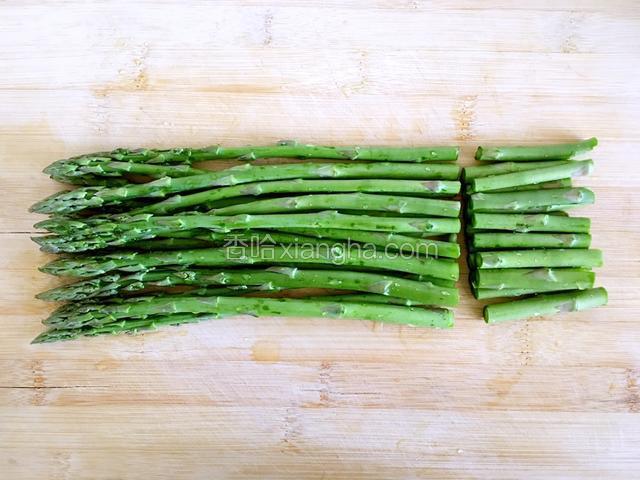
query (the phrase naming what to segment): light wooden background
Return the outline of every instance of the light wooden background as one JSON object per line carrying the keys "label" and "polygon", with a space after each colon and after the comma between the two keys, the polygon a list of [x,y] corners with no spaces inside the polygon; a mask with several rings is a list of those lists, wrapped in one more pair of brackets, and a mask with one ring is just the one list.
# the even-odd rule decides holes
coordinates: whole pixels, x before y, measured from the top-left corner
{"label": "light wooden background", "polygon": [[[153,1],[128,2],[6,1],[0,3],[0,269],[0,477],[10,479],[202,479],[577,478],[637,478],[640,465],[640,252],[638,154],[640,147],[640,3],[631,0],[467,1],[369,0],[293,1]],[[463,303],[456,311],[456,329],[435,331],[343,321],[244,318],[200,324],[132,337],[99,338],[54,345],[30,345],[50,307],[32,295],[57,283],[35,269],[47,260],[28,239],[37,216],[26,213],[28,205],[59,188],[39,172],[50,161],[74,154],[116,147],[262,143],[288,138],[328,144],[461,144],[465,164],[477,143],[547,142],[595,136],[599,138],[596,173],[585,182],[596,190],[598,204],[582,211],[592,217],[595,246],[605,249],[606,267],[599,271],[599,283],[610,289],[610,306],[580,314],[488,327],[481,321],[479,305],[462,282]]]}

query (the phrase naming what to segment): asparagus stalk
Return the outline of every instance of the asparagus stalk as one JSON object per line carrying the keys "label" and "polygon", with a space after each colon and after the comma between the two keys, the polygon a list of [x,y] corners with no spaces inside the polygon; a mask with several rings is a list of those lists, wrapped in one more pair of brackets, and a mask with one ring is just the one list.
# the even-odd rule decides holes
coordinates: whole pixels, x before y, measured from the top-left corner
{"label": "asparagus stalk", "polygon": [[376,211],[391,212],[403,214],[416,214],[458,218],[460,211],[460,203],[454,200],[434,199],[359,193],[308,195],[267,199],[231,206],[216,209],[210,212],[218,215],[263,214],[278,213],[292,211],[317,210],[333,209],[338,210],[347,209],[357,211]]}
{"label": "asparagus stalk", "polygon": [[133,242],[127,245],[127,248],[153,251],[154,250],[174,250],[187,249],[206,248],[212,246],[212,242],[195,238],[192,239],[188,238],[157,238],[150,240],[144,240]]}
{"label": "asparagus stalk", "polygon": [[548,234],[540,233],[476,233],[471,236],[471,244],[475,249],[526,248],[589,248],[591,241],[591,236],[588,234],[566,234],[552,233]]}
{"label": "asparagus stalk", "polygon": [[178,178],[165,177],[145,184],[132,184],[114,188],[98,187],[86,187],[55,194],[33,205],[30,210],[40,213],[67,214],[88,209],[114,205],[140,198],[165,198],[168,194],[261,181],[306,178],[326,179],[333,178],[374,178],[440,180],[457,180],[460,169],[455,165],[393,164],[395,163],[379,163],[326,164],[308,163],[273,165],[257,165],[245,164],[220,171]]}
{"label": "asparagus stalk", "polygon": [[200,242],[208,242],[225,246],[249,244],[265,245],[282,244],[327,245],[326,239],[332,241],[332,245],[343,245],[348,246],[355,242],[364,246],[371,245],[384,248],[386,252],[404,252],[420,256],[424,255],[433,257],[460,258],[460,248],[455,238],[448,241],[441,241],[430,238],[422,238],[390,233],[341,229],[287,228],[280,231],[262,230],[235,231],[228,233],[205,231],[198,234],[198,230],[188,230],[184,232],[170,232],[169,235],[179,235],[176,239],[180,239],[179,234],[195,232],[193,236],[190,235],[188,239],[192,238]]}
{"label": "asparagus stalk", "polygon": [[482,213],[471,213],[471,228],[477,231],[477,229],[492,230],[507,230],[525,233],[526,232],[552,232],[575,233],[589,233],[590,225],[590,219],[581,217],[567,217],[545,214],[504,214]]}
{"label": "asparagus stalk", "polygon": [[44,172],[50,174],[52,178],[71,183],[82,181],[87,185],[95,179],[120,177],[126,174],[132,174],[148,176],[153,178],[170,177],[182,177],[207,173],[207,170],[196,169],[186,165],[162,165],[115,161],[93,157],[87,157],[64,163],[55,163],[45,168]]}
{"label": "asparagus stalk", "polygon": [[227,232],[255,228],[279,229],[288,227],[317,228],[329,228],[334,227],[352,230],[368,230],[377,231],[451,233],[459,231],[460,227],[459,219],[455,218],[374,217],[362,215],[345,215],[332,210],[314,213],[293,214],[218,216],[206,214],[178,215],[171,217],[157,217],[145,214],[134,216],[127,220],[123,214],[116,222],[106,219],[69,220],[51,219],[39,223],[35,226],[61,234],[33,238],[45,251],[56,253],[63,252],[72,253],[125,245],[134,241],[150,239],[168,232],[201,228]]}
{"label": "asparagus stalk", "polygon": [[409,180],[377,179],[331,180],[315,180],[295,179],[293,180],[258,182],[212,189],[187,195],[177,195],[170,197],[163,201],[136,209],[131,213],[145,213],[164,214],[201,205],[211,208],[218,207],[221,200],[232,198],[237,198],[272,194],[303,193],[313,192],[324,193],[352,192],[391,193],[419,196],[453,196],[460,192],[460,182],[444,180]]}
{"label": "asparagus stalk", "polygon": [[534,268],[530,269],[522,268],[512,268],[508,269],[485,269],[475,270],[471,275],[472,285],[479,289],[491,289],[495,290],[514,289],[529,289],[537,291],[553,291],[592,288],[595,280],[595,275],[592,271],[576,268]]}
{"label": "asparagus stalk", "polygon": [[150,330],[155,330],[162,326],[171,325],[175,326],[183,324],[196,323],[206,320],[216,319],[218,316],[214,314],[195,315],[190,313],[183,313],[181,314],[157,315],[139,319],[114,322],[95,327],[66,328],[50,328],[38,335],[32,342],[33,344],[72,340],[85,336],[96,336],[100,335],[129,333],[134,334]]}
{"label": "asparagus stalk", "polygon": [[412,257],[394,256],[370,249],[353,247],[351,248],[335,245],[328,248],[305,248],[305,246],[291,245],[271,247],[238,248],[234,246],[210,249],[152,252],[118,252],[91,257],[63,258],[51,262],[40,268],[43,272],[60,276],[85,277],[100,275],[113,271],[137,272],[157,267],[177,265],[218,267],[269,264],[299,266],[309,264],[344,266],[358,269],[371,268],[423,275],[450,280],[457,280],[460,273],[456,261],[426,257]]}
{"label": "asparagus stalk", "polygon": [[472,292],[475,298],[479,300],[498,298],[516,297],[541,293],[545,293],[569,290],[573,290],[573,288],[559,288],[539,289],[528,288],[518,289],[512,289],[508,288],[500,289],[485,289],[472,287]]}
{"label": "asparagus stalk", "polygon": [[530,170],[523,172],[517,172],[472,179],[470,181],[470,186],[471,192],[485,192],[503,188],[510,188],[539,183],[559,180],[572,177],[588,175],[593,169],[593,160],[585,160],[583,161],[576,161],[557,166],[552,166]]}
{"label": "asparagus stalk", "polygon": [[481,161],[528,161],[551,160],[566,160],[571,159],[583,153],[590,151],[598,144],[597,139],[594,137],[583,141],[570,143],[536,146],[520,146],[478,147],[475,156],[476,160]]}
{"label": "asparagus stalk", "polygon": [[465,167],[463,171],[464,181],[469,182],[474,179],[484,177],[504,174],[516,172],[522,172],[541,168],[545,168],[554,166],[567,165],[571,163],[571,161],[540,161],[536,162],[526,162],[522,163],[516,162],[502,162],[493,164]]}
{"label": "asparagus stalk", "polygon": [[331,301],[332,300],[336,301],[369,303],[398,305],[405,306],[424,306],[423,302],[417,302],[400,298],[389,296],[374,294],[354,294],[336,293],[338,294],[326,295],[320,295],[311,297],[315,300]]}
{"label": "asparagus stalk", "polygon": [[[75,328],[51,328],[39,335],[32,343],[40,343],[70,340],[85,336],[94,336],[104,334],[137,333],[142,331],[153,330],[165,325],[177,325],[197,322],[235,315],[243,314],[243,309],[259,303],[260,307],[271,309],[270,303],[284,299],[249,298],[242,301],[245,305],[227,313],[228,301],[224,301],[216,313],[198,314],[186,313],[148,316],[140,319],[129,319],[108,323],[98,326],[86,326]],[[378,320],[377,315],[391,314],[400,315],[404,313],[405,308],[386,305],[377,305],[369,299],[369,303],[348,303],[340,299],[319,301],[285,299],[290,303],[284,306],[278,303],[277,308],[281,310],[286,309],[287,316],[320,316],[336,318],[351,318],[351,312],[364,312],[373,319],[390,323],[403,323],[390,317]],[[412,321],[418,320],[423,322],[415,326],[432,326],[438,328],[448,328],[453,326],[453,316],[450,311],[441,309],[417,309],[409,308]],[[315,313],[321,304],[325,306],[327,310],[332,307],[330,313],[319,315]],[[304,301],[299,315],[294,314],[294,309]],[[249,315],[254,315],[254,311],[248,311]],[[389,307],[394,308],[393,312],[389,312]],[[273,315],[270,311],[264,315]]]}
{"label": "asparagus stalk", "polygon": [[[510,192],[514,192],[534,190],[547,189],[568,188],[572,187],[572,178],[565,178],[557,180],[533,184],[529,184],[515,187],[510,187],[491,190],[491,193]],[[467,187],[467,193],[472,193],[470,186],[469,184]],[[550,161],[545,163],[551,163]]]}
{"label": "asparagus stalk", "polygon": [[260,158],[316,158],[354,160],[396,161],[405,162],[445,162],[458,160],[459,147],[395,147],[347,146],[343,147],[300,144],[294,141],[280,141],[275,145],[263,146],[223,147],[219,145],[202,148],[150,149],[117,149],[110,152],[100,152],[77,156],[54,162],[45,169],[45,173],[56,173],[61,169],[67,169],[75,165],[83,165],[88,163],[110,161],[159,165],[190,164],[202,161],[226,159],[235,159],[248,161]]}
{"label": "asparagus stalk", "polygon": [[564,293],[544,294],[525,299],[485,306],[484,311],[484,318],[487,323],[499,323],[504,321],[528,318],[567,312],[580,311],[600,306],[607,304],[608,297],[607,292],[604,288],[595,288],[593,289],[572,291]]}
{"label": "asparagus stalk", "polygon": [[[52,328],[40,334],[32,343],[41,343],[70,340],[85,336],[95,336],[103,334],[115,334],[128,333],[133,334],[150,330],[154,330],[164,325],[176,325],[192,323],[219,318],[214,314],[194,315],[189,313],[151,316],[140,320],[124,320],[97,327],[83,327],[75,329],[62,329]],[[415,306],[414,302],[407,300],[373,294],[354,294],[349,295],[316,296],[312,298],[318,301],[364,303],[379,303],[409,306]],[[226,289],[208,289],[212,296],[220,295],[217,290],[222,291]]]}
{"label": "asparagus stalk", "polygon": [[522,268],[539,267],[571,267],[590,268],[602,266],[602,251],[594,249],[554,249],[546,250],[533,249],[527,250],[484,251],[473,254],[476,267],[482,269]]}
{"label": "asparagus stalk", "polygon": [[383,247],[388,251],[399,251],[428,256],[438,257],[457,258],[460,256],[460,248],[458,244],[451,241],[446,242],[430,239],[418,238],[400,234],[368,231],[361,231],[331,228],[317,229],[289,228],[284,231],[307,236],[314,236],[321,239],[326,238],[334,240],[338,240],[351,241]]}
{"label": "asparagus stalk", "polygon": [[497,211],[506,213],[511,212],[526,212],[544,209],[553,209],[557,210],[595,203],[595,195],[590,189],[581,187],[576,188],[544,190],[517,192],[489,193],[476,193],[470,196],[469,207],[472,211],[489,213]]}
{"label": "asparagus stalk", "polygon": [[287,267],[271,267],[265,270],[203,270],[142,272],[123,279],[121,275],[113,274],[82,282],[78,285],[64,286],[41,294],[39,298],[55,300],[75,300],[85,298],[93,298],[96,294],[102,297],[104,293],[114,294],[124,289],[130,291],[142,289],[152,286],[194,285],[202,286],[217,285],[257,286],[262,290],[297,288],[327,288],[351,290],[387,295],[432,305],[455,306],[459,301],[457,289],[440,287],[426,282],[419,282],[403,278],[375,273],[326,270],[310,270]]}
{"label": "asparagus stalk", "polygon": [[126,319],[142,319],[147,316],[164,315],[168,313],[213,314],[220,316],[249,315],[257,317],[287,316],[369,320],[426,327],[447,328],[453,326],[453,313],[448,309],[428,309],[408,307],[398,307],[390,305],[306,300],[278,298],[227,297],[221,296],[205,297],[172,296],[168,295],[133,299],[116,303],[94,304],[74,304],[63,306],[48,317],[43,323],[54,328],[68,328],[96,327]]}

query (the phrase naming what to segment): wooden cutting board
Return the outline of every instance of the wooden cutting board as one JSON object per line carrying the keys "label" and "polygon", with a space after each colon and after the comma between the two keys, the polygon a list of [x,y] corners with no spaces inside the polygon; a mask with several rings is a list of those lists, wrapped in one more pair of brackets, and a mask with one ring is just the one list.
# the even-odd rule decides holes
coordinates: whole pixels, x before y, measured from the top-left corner
{"label": "wooden cutting board", "polygon": [[[632,0],[476,1],[359,0],[221,1],[36,2],[15,0],[0,4],[0,226],[2,283],[0,293],[0,469],[6,479],[204,479],[577,478],[635,478],[640,467],[640,252],[638,154],[640,147],[640,5]],[[58,283],[35,269],[49,259],[28,238],[38,216],[26,213],[29,205],[60,187],[38,172],[52,160],[80,153],[117,147],[268,143],[287,138],[326,144],[461,144],[463,164],[469,164],[477,143],[543,143],[595,136],[602,142],[594,155],[598,170],[582,183],[596,190],[597,204],[580,212],[593,218],[594,246],[605,250],[606,266],[598,271],[598,283],[609,288],[610,306],[592,311],[488,327],[481,321],[481,307],[461,281],[463,299],[452,331],[435,331],[354,321],[243,318],[211,322],[131,337],[98,338],[53,345],[29,345],[51,307],[33,299],[34,294]]]}

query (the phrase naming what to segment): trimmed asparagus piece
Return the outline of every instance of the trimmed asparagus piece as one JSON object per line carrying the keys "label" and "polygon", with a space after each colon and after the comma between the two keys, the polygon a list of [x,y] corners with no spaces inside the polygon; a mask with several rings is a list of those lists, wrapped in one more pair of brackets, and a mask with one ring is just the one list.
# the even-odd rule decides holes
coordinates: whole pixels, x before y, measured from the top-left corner
{"label": "trimmed asparagus piece", "polygon": [[460,245],[451,241],[447,242],[429,239],[418,238],[400,234],[368,231],[361,231],[331,228],[317,229],[289,228],[284,231],[297,234],[337,240],[351,241],[371,244],[383,247],[388,251],[396,251],[409,252],[415,254],[437,257],[458,258],[460,255]]}
{"label": "trimmed asparagus piece", "polygon": [[460,211],[460,203],[454,200],[434,199],[359,193],[306,195],[259,200],[243,204],[220,208],[210,211],[216,215],[261,214],[279,213],[290,211],[319,210],[331,209],[336,210],[348,209],[354,210],[391,212],[405,214],[416,214],[458,218]]}
{"label": "trimmed asparagus piece", "polygon": [[406,307],[398,307],[389,305],[273,298],[235,297],[204,297],[168,296],[143,297],[116,303],[94,304],[74,304],[63,306],[48,317],[43,323],[56,328],[79,328],[89,326],[96,327],[126,319],[138,319],[153,315],[161,315],[169,313],[214,314],[219,316],[248,315],[259,317],[287,316],[369,320],[426,327],[447,328],[453,326],[453,313],[448,309],[429,309]]}
{"label": "trimmed asparagus piece", "polygon": [[63,219],[51,219],[41,222],[35,226],[60,234],[31,238],[46,251],[56,253],[63,252],[72,253],[125,245],[134,241],[150,239],[168,232],[201,228],[227,232],[255,228],[279,229],[288,227],[317,228],[329,228],[334,227],[353,230],[368,230],[377,231],[450,233],[459,232],[461,222],[456,218],[375,217],[361,215],[345,215],[331,210],[316,213],[255,215],[219,216],[207,214],[178,215],[171,217],[156,217],[146,214],[134,216],[127,220],[123,214],[115,221],[108,219],[69,220]]}
{"label": "trimmed asparagus piece", "polygon": [[551,160],[566,160],[571,159],[581,154],[592,150],[599,143],[594,136],[593,138],[578,142],[549,145],[531,146],[518,146],[478,147],[475,156],[476,160],[481,161],[528,161]]}
{"label": "trimmed asparagus piece", "polygon": [[546,168],[554,166],[567,165],[571,163],[571,161],[539,161],[537,162],[526,162],[522,163],[514,162],[502,162],[493,164],[465,167],[463,171],[463,176],[465,181],[468,182],[474,179],[479,178],[516,172],[522,172],[542,168]]}
{"label": "trimmed asparagus piece", "polygon": [[131,275],[127,278],[116,278],[122,275],[109,275],[86,281],[80,283],[85,285],[74,285],[61,287],[41,294],[38,298],[56,300],[76,300],[123,290],[132,291],[154,286],[191,285],[205,286],[210,285],[224,285],[257,286],[262,290],[268,290],[290,288],[328,288],[360,291],[392,296],[432,305],[455,306],[459,301],[457,289],[440,287],[426,282],[419,282],[398,277],[374,273],[327,270],[310,270],[287,267],[271,267],[265,270],[224,270],[220,271],[202,270],[146,272]]}
{"label": "trimmed asparagus piece", "polygon": [[595,195],[590,189],[582,187],[578,188],[543,190],[536,190],[520,192],[486,193],[476,193],[470,196],[469,203],[469,208],[475,212],[502,212],[526,212],[541,209],[553,209],[558,210],[595,203]]}
{"label": "trimmed asparagus piece", "polygon": [[573,267],[590,268],[602,266],[602,251],[594,249],[561,249],[539,250],[533,249],[531,250],[516,250],[496,251],[478,252],[474,254],[474,263],[477,268],[484,269],[520,268],[541,267]]}
{"label": "trimmed asparagus piece", "polygon": [[591,236],[588,234],[566,234],[552,233],[548,234],[540,233],[476,233],[471,236],[471,245],[477,249],[525,248],[589,248],[591,241]]}
{"label": "trimmed asparagus piece", "polygon": [[487,323],[499,323],[504,321],[528,318],[567,312],[579,311],[600,306],[607,304],[608,297],[607,292],[604,288],[594,288],[594,289],[570,291],[565,293],[543,294],[530,298],[485,306],[484,311],[484,318]]}
{"label": "trimmed asparagus piece", "polygon": [[[514,187],[510,187],[491,190],[491,193],[512,192],[528,191],[533,190],[547,189],[568,188],[572,187],[572,180],[573,179],[569,178],[562,179],[534,184],[530,184]],[[469,184],[467,187],[467,193],[472,193]]]}
{"label": "trimmed asparagus piece", "polygon": [[476,229],[495,230],[508,230],[525,233],[526,232],[552,232],[575,233],[589,233],[590,227],[590,219],[582,217],[568,217],[546,214],[513,214],[471,213],[471,228],[477,231]]}
{"label": "trimmed asparagus piece", "polygon": [[216,267],[267,264],[299,265],[308,264],[340,265],[357,268],[372,268],[424,275],[451,280],[457,280],[459,273],[458,264],[453,260],[424,257],[392,257],[382,252],[364,248],[347,248],[335,245],[325,249],[313,248],[304,248],[304,246],[291,245],[286,247],[260,247],[239,249],[234,246],[210,249],[152,252],[119,252],[92,257],[64,258],[51,262],[39,269],[43,272],[61,276],[86,277],[104,274],[116,270],[130,272],[142,271],[155,267],[175,265]]}
{"label": "trimmed asparagus piece", "polygon": [[594,272],[578,268],[535,268],[531,269],[521,268],[511,268],[509,269],[485,269],[475,270],[471,276],[473,286],[480,289],[492,289],[496,290],[511,289],[530,289],[538,291],[550,291],[591,288],[595,280]]}
{"label": "trimmed asparagus piece", "polygon": [[510,188],[539,183],[586,175],[590,174],[593,169],[593,160],[586,160],[584,161],[577,161],[564,165],[536,169],[523,172],[518,172],[472,179],[470,182],[470,190],[472,193],[479,192],[486,192],[503,188]]}
{"label": "trimmed asparagus piece", "polygon": [[219,171],[179,178],[165,177],[145,184],[132,184],[115,188],[97,187],[86,187],[55,194],[33,205],[30,210],[40,213],[67,214],[87,209],[115,205],[134,199],[143,198],[163,198],[172,193],[233,185],[268,180],[278,180],[302,178],[375,178],[441,180],[457,180],[460,168],[455,165],[398,164],[386,163],[375,163],[329,164],[307,163],[276,165],[257,165],[245,164]]}
{"label": "trimmed asparagus piece", "polygon": [[[569,290],[574,290],[574,288],[554,288],[550,287],[546,289],[534,289],[530,288],[516,289],[504,288],[506,289],[485,289],[472,287],[472,293],[476,299],[481,300],[495,298],[517,297],[521,296],[541,293],[545,293]],[[593,286],[591,283],[590,287],[583,287],[585,288],[589,288]]]}

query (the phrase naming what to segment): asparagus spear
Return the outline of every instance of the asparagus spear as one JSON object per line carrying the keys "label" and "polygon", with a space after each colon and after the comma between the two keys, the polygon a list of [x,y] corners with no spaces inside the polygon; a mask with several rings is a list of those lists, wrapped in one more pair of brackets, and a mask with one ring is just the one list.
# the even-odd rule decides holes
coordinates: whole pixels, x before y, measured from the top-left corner
{"label": "asparagus spear", "polygon": [[451,280],[458,280],[459,271],[457,263],[451,260],[426,257],[413,257],[393,256],[382,252],[364,248],[347,248],[336,245],[326,248],[305,248],[305,246],[292,245],[279,247],[270,247],[238,248],[234,246],[210,249],[152,252],[118,252],[91,257],[63,258],[51,262],[40,268],[43,272],[61,276],[86,277],[104,274],[113,271],[137,272],[156,267],[175,265],[219,267],[261,264],[278,264],[299,266],[306,264],[314,264],[344,266],[360,269],[371,268],[424,275]]}
{"label": "asparagus spear", "polygon": [[302,178],[373,178],[443,180],[457,180],[460,169],[455,165],[436,165],[379,163],[326,164],[312,163],[276,165],[256,165],[246,164],[219,171],[179,178],[165,177],[145,184],[132,184],[115,188],[97,187],[86,187],[55,194],[33,205],[30,210],[40,213],[67,214],[87,209],[120,204],[137,198],[163,198],[173,193],[269,180],[278,180]]}
{"label": "asparagus spear", "polygon": [[219,205],[215,204],[223,199],[274,194],[318,192],[332,193],[341,192],[360,192],[383,193],[410,194],[416,196],[453,196],[460,192],[460,182],[444,180],[411,180],[379,179],[329,180],[316,180],[294,179],[293,180],[258,182],[212,189],[187,195],[177,195],[170,197],[163,201],[134,210],[132,213],[147,213],[162,214],[202,205],[213,208]]}
{"label": "asparagus spear", "polygon": [[504,214],[482,213],[471,213],[471,229],[500,230],[509,230],[519,232],[553,232],[576,233],[589,233],[590,225],[590,219],[581,217],[567,217],[545,214]]}
{"label": "asparagus spear", "polygon": [[484,311],[484,318],[487,323],[499,323],[504,321],[521,319],[546,315],[584,310],[607,304],[608,297],[605,288],[594,288],[594,289],[570,291],[571,292],[538,295],[530,298],[485,306]]}
{"label": "asparagus spear", "polygon": [[47,343],[77,339],[84,336],[97,336],[99,335],[129,333],[133,334],[149,330],[154,330],[161,326],[172,325],[176,326],[181,324],[196,323],[202,321],[220,318],[214,314],[195,315],[190,313],[183,313],[181,314],[157,315],[139,319],[132,319],[109,323],[97,327],[63,328],[50,328],[38,335],[32,342],[33,344],[42,343]]}
{"label": "asparagus spear", "polygon": [[590,189],[581,187],[576,188],[544,190],[517,192],[489,193],[476,193],[470,196],[468,207],[475,212],[522,212],[526,212],[544,209],[554,209],[558,210],[595,203],[595,195]]}
{"label": "asparagus spear", "polygon": [[277,298],[229,297],[220,296],[204,297],[173,296],[168,295],[133,299],[116,303],[92,304],[74,304],[63,306],[48,317],[43,323],[56,328],[79,328],[89,326],[96,327],[126,319],[141,319],[147,316],[164,315],[168,313],[215,314],[219,316],[248,315],[259,317],[266,316],[320,317],[331,318],[370,320],[427,327],[449,328],[453,323],[453,313],[448,309],[428,309],[375,304],[319,301]]}
{"label": "asparagus spear", "polygon": [[548,234],[540,233],[476,233],[471,236],[471,245],[477,249],[521,248],[589,248],[591,240],[590,234],[566,234],[552,233]]}
{"label": "asparagus spear", "polygon": [[472,179],[470,181],[470,186],[471,192],[485,192],[503,188],[511,188],[526,185],[558,180],[573,177],[586,175],[590,174],[593,168],[593,160],[585,160],[583,161],[576,161],[566,164],[535,169],[522,172],[517,172]]}
{"label": "asparagus spear", "polygon": [[390,323],[403,323],[423,327],[448,328],[453,327],[453,315],[449,310],[439,309],[427,309],[363,303],[351,303],[334,300],[330,301],[286,299],[251,298],[235,299],[235,303],[242,303],[242,305],[233,305],[229,297],[208,297],[214,299],[218,299],[215,313],[200,314],[196,315],[189,313],[150,316],[108,323],[98,326],[84,326],[76,328],[51,328],[39,335],[32,343],[40,343],[70,340],[85,336],[94,336],[104,334],[135,333],[147,330],[153,330],[165,325],[177,325],[197,322],[231,316],[246,314],[256,316],[256,311],[260,311],[259,316],[327,317],[332,318],[372,320]]}
{"label": "asparagus spear", "polygon": [[472,285],[477,288],[498,290],[509,289],[529,289],[537,291],[555,291],[573,289],[582,289],[594,287],[595,275],[592,271],[576,268],[534,268],[530,269],[522,268],[510,268],[508,269],[485,269],[475,270],[471,275]]}
{"label": "asparagus spear", "polygon": [[193,239],[187,238],[156,238],[156,239],[136,241],[127,245],[127,248],[145,250],[174,250],[187,249],[206,248],[212,246],[212,242],[207,241],[194,238]]}
{"label": "asparagus spear", "polygon": [[454,200],[434,199],[360,193],[347,193],[345,194],[308,195],[267,199],[216,209],[210,212],[219,215],[258,214],[280,213],[290,211],[318,210],[331,209],[337,210],[348,209],[353,210],[393,212],[404,214],[416,214],[458,218],[460,211],[460,203]]}
{"label": "asparagus spear", "polygon": [[418,238],[400,234],[381,232],[349,230],[344,229],[328,228],[319,229],[287,228],[285,231],[297,234],[309,236],[314,236],[321,239],[326,238],[336,240],[342,240],[373,244],[377,246],[384,247],[388,251],[401,251],[415,254],[431,256],[436,258],[440,257],[457,258],[460,256],[460,248],[458,244],[451,241],[446,242],[430,239]]}
{"label": "asparagus spear", "polygon": [[374,217],[362,215],[345,215],[332,210],[314,213],[293,214],[218,216],[206,214],[177,215],[172,217],[157,217],[145,214],[134,216],[127,220],[123,214],[116,222],[106,219],[71,220],[51,219],[39,223],[35,226],[61,234],[31,238],[46,251],[54,253],[64,252],[71,253],[125,245],[134,241],[150,239],[167,232],[203,228],[225,232],[255,228],[275,229],[288,227],[341,228],[353,230],[365,230],[380,231],[450,233],[460,231],[460,219],[452,218]]}
{"label": "asparagus spear", "polygon": [[70,183],[74,183],[81,180],[87,184],[93,179],[121,177],[126,174],[132,174],[148,176],[153,178],[170,177],[182,177],[207,173],[207,170],[196,169],[186,165],[161,165],[116,161],[94,157],[86,157],[63,163],[55,162],[43,170],[53,178]]}
{"label": "asparagus spear", "polygon": [[547,289],[536,289],[532,288],[514,289],[509,288],[499,289],[490,289],[476,288],[472,286],[472,292],[475,298],[481,300],[495,298],[499,298],[516,297],[541,293],[557,292],[560,291],[573,290],[573,288],[552,288],[551,286]]}
{"label": "asparagus spear", "polygon": [[[332,244],[347,245],[354,243],[383,247],[386,252],[402,252],[435,257],[456,258],[460,257],[460,248],[456,238],[443,241],[384,232],[365,231],[327,228],[283,228],[278,231],[270,230],[259,230],[235,231],[228,233],[205,231],[190,238],[198,239],[198,241],[209,241],[213,243],[231,245],[236,244],[251,243],[260,245],[283,244],[304,244],[327,245],[326,240],[331,240]],[[198,232],[198,230],[189,230],[185,232],[170,232],[169,235],[176,235],[182,233]]]}
{"label": "asparagus spear", "polygon": [[478,252],[474,254],[474,263],[477,268],[483,269],[487,268],[491,269],[514,268],[547,267],[573,267],[590,268],[602,266],[602,251],[594,249],[554,249],[546,250],[532,249],[530,250],[516,250],[494,251]]}
{"label": "asparagus spear", "polygon": [[457,289],[440,287],[426,282],[419,282],[398,277],[374,273],[327,270],[310,270],[287,267],[271,267],[265,270],[222,270],[154,271],[135,274],[123,279],[121,275],[113,274],[83,282],[79,285],[64,286],[41,294],[39,298],[52,300],[92,298],[96,294],[101,296],[105,293],[112,294],[121,290],[133,291],[153,286],[193,285],[203,286],[218,285],[258,286],[263,290],[290,288],[329,288],[360,291],[392,296],[433,305],[456,306],[459,300]]}
{"label": "asparagus spear", "polygon": [[598,143],[597,139],[594,137],[580,142],[537,146],[520,146],[478,147],[475,156],[476,160],[481,161],[528,161],[551,160],[568,160],[593,149]]}
{"label": "asparagus spear", "polygon": [[475,166],[465,167],[463,171],[463,177],[466,182],[470,182],[472,179],[516,172],[522,172],[537,169],[570,164],[572,161],[539,161],[537,162],[526,162],[522,163],[516,162],[504,162]]}
{"label": "asparagus spear", "polygon": [[354,294],[336,293],[338,294],[326,295],[319,295],[311,297],[315,300],[331,301],[332,300],[336,301],[369,303],[398,305],[407,306],[424,306],[423,302],[417,302],[405,299],[389,296],[374,294]]}
{"label": "asparagus spear", "polygon": [[[564,179],[525,185],[514,187],[510,187],[491,190],[491,193],[510,192],[514,192],[534,190],[547,189],[568,188],[572,187],[572,178],[564,178]],[[472,193],[469,184],[467,187],[467,193]],[[550,161],[545,163],[551,163]],[[524,165],[529,165],[527,164],[521,164]]]}
{"label": "asparagus spear", "polygon": [[323,158],[328,159],[394,161],[409,162],[444,162],[458,160],[459,147],[396,147],[346,146],[342,147],[301,144],[294,141],[280,141],[275,145],[263,146],[223,147],[219,145],[202,148],[150,149],[117,149],[110,152],[100,152],[77,156],[55,162],[45,169],[45,173],[56,172],[60,169],[75,165],[81,165],[98,161],[110,161],[162,165],[182,164],[187,165],[200,161],[226,159],[253,160],[259,158]]}
{"label": "asparagus spear", "polygon": [[[176,325],[192,323],[219,318],[214,314],[195,315],[188,313],[183,314],[173,314],[147,317],[141,320],[124,320],[97,327],[84,327],[76,329],[62,329],[52,328],[40,334],[32,343],[40,343],[70,340],[85,336],[95,336],[103,334],[115,334],[128,333],[133,334],[149,330],[154,330],[163,325]],[[414,306],[416,302],[375,294],[348,294],[344,295],[316,296],[312,298],[318,301],[364,303],[378,303],[409,306]],[[225,294],[224,289],[206,289],[213,297],[221,294],[229,295],[229,291]]]}

